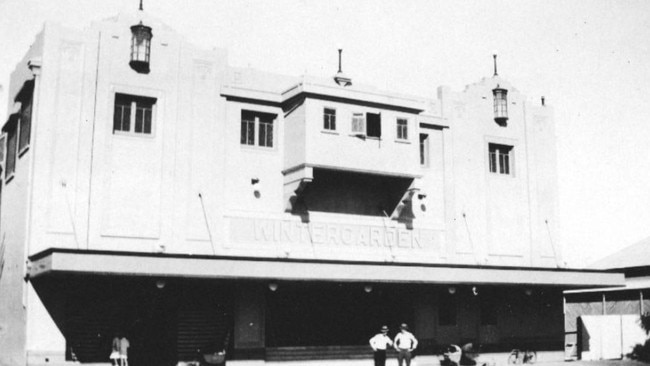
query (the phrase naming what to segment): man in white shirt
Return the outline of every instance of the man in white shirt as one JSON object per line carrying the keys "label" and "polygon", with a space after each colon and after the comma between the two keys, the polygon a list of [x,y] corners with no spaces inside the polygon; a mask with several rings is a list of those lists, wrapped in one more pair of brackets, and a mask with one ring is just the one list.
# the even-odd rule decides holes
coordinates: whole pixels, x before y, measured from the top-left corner
{"label": "man in white shirt", "polygon": [[408,325],[403,323],[400,327],[400,333],[397,334],[394,341],[394,347],[398,353],[397,357],[398,359],[398,366],[402,366],[404,359],[406,362],[406,366],[410,366],[412,355],[412,351],[416,349],[418,342],[414,335],[408,331]]}
{"label": "man in white shirt", "polygon": [[379,333],[372,337],[369,342],[374,352],[374,362],[375,366],[385,366],[386,356],[386,350],[388,346],[392,346],[393,342],[388,335],[388,328],[385,324]]}

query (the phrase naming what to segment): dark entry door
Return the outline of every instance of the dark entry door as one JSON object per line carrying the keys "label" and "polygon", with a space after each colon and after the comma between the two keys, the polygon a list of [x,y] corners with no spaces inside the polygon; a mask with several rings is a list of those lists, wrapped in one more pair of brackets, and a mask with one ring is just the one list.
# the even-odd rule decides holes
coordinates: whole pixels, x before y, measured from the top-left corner
{"label": "dark entry door", "polygon": [[267,299],[266,328],[267,336],[266,341],[268,347],[326,346],[367,345],[368,340],[375,334],[382,325],[388,325],[391,329],[391,335],[396,332],[399,324],[404,322],[408,323],[413,318],[411,305],[413,297],[409,295],[409,289],[379,284],[367,292],[362,284],[305,283],[303,284],[285,284],[275,292],[269,293]]}
{"label": "dark entry door", "polygon": [[176,328],[175,315],[175,305],[170,301],[170,297],[163,290],[154,292],[149,292],[149,296],[139,298],[140,306],[134,310],[135,315],[129,333],[131,334],[129,356],[130,366],[171,366],[176,364],[175,339]]}

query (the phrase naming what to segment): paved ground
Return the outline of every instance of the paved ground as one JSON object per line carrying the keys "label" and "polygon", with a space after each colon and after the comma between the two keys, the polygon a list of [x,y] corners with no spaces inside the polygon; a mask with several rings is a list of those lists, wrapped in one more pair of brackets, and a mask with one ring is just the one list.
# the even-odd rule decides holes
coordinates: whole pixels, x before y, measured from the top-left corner
{"label": "paved ground", "polygon": [[561,362],[556,362],[540,363],[540,366],[648,366],[649,364],[636,361],[628,360],[603,360],[599,361],[583,361]]}
{"label": "paved ground", "polygon": [[[313,361],[273,362],[265,363],[262,361],[227,361],[226,366],[296,366],[326,366],[373,366],[373,361],[370,359],[366,360],[361,360]],[[650,364],[629,360],[613,360],[591,361],[564,361],[556,357],[552,360],[548,356],[545,360],[541,360],[531,366],[650,366]],[[413,360],[411,366],[439,366],[439,358],[435,356],[420,356]],[[397,360],[393,358],[387,360],[386,366],[397,366]],[[84,366],[110,366],[110,363],[102,363],[100,364],[84,364]],[[497,356],[495,366],[508,366],[507,362],[502,364]]]}
{"label": "paved ground", "polygon": [[[650,364],[629,360],[578,361],[563,361],[563,353],[557,352],[549,352],[547,353],[538,354],[538,362],[533,366],[649,366]],[[370,358],[366,360],[307,361],[277,362],[261,363],[261,365],[270,366],[336,366],[373,366],[373,362]],[[509,366],[507,363],[507,354],[488,354],[486,355],[481,355],[483,360],[495,366]],[[439,357],[435,356],[418,356],[413,361],[411,366],[440,366]],[[260,366],[260,363],[249,363],[245,361],[228,361],[229,366]],[[397,360],[393,358],[389,358],[386,363],[386,366],[397,366]]]}

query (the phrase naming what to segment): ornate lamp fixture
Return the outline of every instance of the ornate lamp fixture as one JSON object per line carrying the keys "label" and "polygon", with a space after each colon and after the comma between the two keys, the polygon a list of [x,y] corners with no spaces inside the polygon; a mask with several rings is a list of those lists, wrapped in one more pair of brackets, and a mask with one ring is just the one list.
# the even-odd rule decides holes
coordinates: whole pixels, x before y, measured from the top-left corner
{"label": "ornate lamp fixture", "polygon": [[339,66],[338,71],[334,78],[336,83],[341,86],[348,86],[352,85],[352,81],[351,78],[347,77],[342,71],[342,49],[340,46],[338,49],[338,56]]}
{"label": "ornate lamp fixture", "polygon": [[[132,35],[131,54],[130,67],[139,73],[150,73],[150,50],[152,35],[152,28],[143,24],[141,20],[138,24],[131,27]],[[139,10],[142,11],[143,9],[141,0]]]}
{"label": "ornate lamp fixture", "polygon": [[493,89],[494,103],[494,118],[497,124],[501,126],[506,126],[508,121],[507,100],[507,90],[502,88],[497,84],[497,88]]}
{"label": "ornate lamp fixture", "polygon": [[[495,122],[501,126],[506,126],[508,121],[507,100],[507,90],[502,88],[497,83],[497,87],[493,89],[494,103],[494,116]],[[497,69],[497,54],[495,53],[493,54],[494,64],[494,77],[498,76]]]}

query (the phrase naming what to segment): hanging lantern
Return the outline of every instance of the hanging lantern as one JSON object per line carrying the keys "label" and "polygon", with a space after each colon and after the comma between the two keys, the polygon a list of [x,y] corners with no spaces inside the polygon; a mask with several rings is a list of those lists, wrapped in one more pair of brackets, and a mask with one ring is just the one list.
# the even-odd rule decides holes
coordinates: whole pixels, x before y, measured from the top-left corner
{"label": "hanging lantern", "polygon": [[505,126],[507,123],[508,118],[507,103],[507,90],[502,88],[498,85],[494,90],[493,88],[494,104],[494,118],[498,125]]}
{"label": "hanging lantern", "polygon": [[132,35],[131,56],[131,60],[129,64],[131,68],[140,73],[149,73],[150,69],[149,63],[150,61],[150,49],[152,34],[152,28],[144,25],[140,22],[139,24],[131,27]]}

